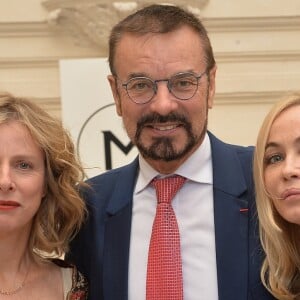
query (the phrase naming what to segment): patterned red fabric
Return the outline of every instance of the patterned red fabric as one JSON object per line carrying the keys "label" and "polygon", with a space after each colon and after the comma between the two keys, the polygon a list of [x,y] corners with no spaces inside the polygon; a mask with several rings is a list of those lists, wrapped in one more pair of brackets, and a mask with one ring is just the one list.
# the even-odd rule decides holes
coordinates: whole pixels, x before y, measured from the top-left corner
{"label": "patterned red fabric", "polygon": [[171,205],[171,200],[187,179],[177,175],[161,179],[153,179],[152,184],[155,188],[158,201],[155,218],[153,224],[148,257],[147,275],[146,296],[146,300],[183,300],[183,294],[182,266],[180,248],[180,239],[178,226],[175,214]]}

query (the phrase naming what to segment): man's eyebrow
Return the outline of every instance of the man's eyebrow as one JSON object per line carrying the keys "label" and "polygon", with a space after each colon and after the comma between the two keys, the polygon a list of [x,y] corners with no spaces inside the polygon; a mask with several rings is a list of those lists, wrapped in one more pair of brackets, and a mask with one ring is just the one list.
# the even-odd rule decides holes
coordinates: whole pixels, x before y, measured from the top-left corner
{"label": "man's eyebrow", "polygon": [[138,77],[145,77],[150,78],[149,74],[140,72],[136,73],[131,73],[128,75],[128,79],[130,79]]}

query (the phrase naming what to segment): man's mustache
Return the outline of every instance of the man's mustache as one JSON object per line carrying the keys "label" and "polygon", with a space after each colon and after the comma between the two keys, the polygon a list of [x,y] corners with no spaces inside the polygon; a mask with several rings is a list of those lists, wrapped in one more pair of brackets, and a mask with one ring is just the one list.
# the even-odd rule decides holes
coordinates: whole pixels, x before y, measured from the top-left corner
{"label": "man's mustache", "polygon": [[138,121],[137,126],[138,129],[143,127],[150,123],[162,123],[173,122],[182,123],[184,127],[189,126],[189,122],[187,118],[184,115],[176,113],[171,113],[167,115],[161,115],[157,113],[153,113],[144,116]]}
{"label": "man's mustache", "polygon": [[189,132],[191,129],[191,125],[187,118],[184,115],[176,113],[171,113],[167,115],[161,115],[157,113],[154,113],[143,116],[137,123],[137,128],[135,138],[136,142],[139,139],[143,128],[152,123],[161,123],[174,122],[179,123]]}

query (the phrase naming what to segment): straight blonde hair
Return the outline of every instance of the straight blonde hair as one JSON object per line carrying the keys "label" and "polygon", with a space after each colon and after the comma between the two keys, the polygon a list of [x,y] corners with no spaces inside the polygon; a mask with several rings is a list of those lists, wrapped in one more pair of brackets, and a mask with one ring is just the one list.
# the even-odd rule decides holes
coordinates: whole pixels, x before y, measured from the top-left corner
{"label": "straight blonde hair", "polygon": [[270,112],[266,116],[258,134],[254,158],[254,178],[256,193],[257,208],[259,220],[260,239],[266,255],[261,271],[261,276],[263,283],[270,292],[278,299],[283,300],[300,299],[300,226],[288,222],[280,216],[275,207],[271,196],[266,189],[264,180],[265,162],[265,151],[273,121],[285,110],[293,106],[300,105],[300,93],[296,93],[288,96],[274,105]]}

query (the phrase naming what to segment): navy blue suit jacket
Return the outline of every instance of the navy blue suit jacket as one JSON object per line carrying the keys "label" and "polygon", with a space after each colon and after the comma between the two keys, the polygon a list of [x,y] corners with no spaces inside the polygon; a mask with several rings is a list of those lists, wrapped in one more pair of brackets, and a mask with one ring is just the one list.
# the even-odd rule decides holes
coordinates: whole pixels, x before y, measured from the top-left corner
{"label": "navy blue suit jacket", "polygon": [[[225,144],[209,133],[212,149],[215,234],[218,286],[219,300],[262,300],[273,299],[261,284],[259,275],[263,254],[259,244],[252,176],[252,161],[253,147],[243,147]],[[92,188],[85,191],[84,195],[89,211],[88,220],[71,244],[70,251],[65,258],[74,263],[87,278],[90,285],[89,300],[128,300],[128,268],[132,205],[132,198],[139,167],[137,158],[133,163],[100,175],[89,180]]]}

